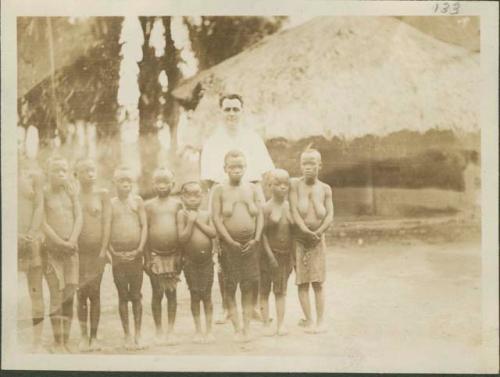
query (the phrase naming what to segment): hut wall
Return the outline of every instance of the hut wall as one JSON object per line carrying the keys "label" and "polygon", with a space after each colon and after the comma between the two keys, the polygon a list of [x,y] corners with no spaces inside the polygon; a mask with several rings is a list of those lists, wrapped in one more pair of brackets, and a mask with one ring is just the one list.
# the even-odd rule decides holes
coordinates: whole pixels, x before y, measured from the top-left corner
{"label": "hut wall", "polygon": [[300,153],[309,146],[317,149],[321,152],[323,161],[320,178],[333,188],[336,214],[343,217],[375,216],[399,217],[426,216],[454,214],[467,208],[467,198],[464,181],[464,173],[472,152],[480,151],[480,133],[471,133],[458,135],[449,130],[433,130],[423,133],[408,131],[402,131],[382,137],[378,137],[369,135],[349,141],[334,138],[330,140],[320,137],[304,139],[294,142],[282,138],[268,140],[267,145],[276,166],[288,170],[292,176],[300,176],[299,161]]}

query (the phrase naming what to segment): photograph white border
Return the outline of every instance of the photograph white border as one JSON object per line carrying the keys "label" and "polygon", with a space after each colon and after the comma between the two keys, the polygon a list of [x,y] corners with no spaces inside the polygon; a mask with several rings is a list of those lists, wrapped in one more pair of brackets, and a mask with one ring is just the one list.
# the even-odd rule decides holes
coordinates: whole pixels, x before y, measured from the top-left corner
{"label": "photograph white border", "polygon": [[416,365],[410,360],[400,360],[394,355],[391,364],[370,365],[363,368],[351,364],[347,357],[253,357],[231,356],[123,355],[53,355],[20,354],[17,349],[16,329],[17,287],[16,251],[17,183],[16,177],[17,151],[17,39],[16,16],[106,16],[151,15],[289,15],[297,14],[316,16],[326,15],[339,16],[355,15],[362,16],[434,15],[435,1],[352,1],[304,0],[271,1],[267,0],[210,1],[204,0],[85,0],[2,0],[1,25],[1,143],[2,167],[1,171],[2,211],[2,344],[1,364],[3,369],[150,371],[303,372],[379,372],[498,373],[499,330],[498,291],[498,199],[498,47],[499,23],[497,2],[460,2],[460,15],[480,16],[481,30],[481,107],[482,233],[482,270],[481,283],[482,305],[483,364],[479,370],[441,370],[440,365]]}

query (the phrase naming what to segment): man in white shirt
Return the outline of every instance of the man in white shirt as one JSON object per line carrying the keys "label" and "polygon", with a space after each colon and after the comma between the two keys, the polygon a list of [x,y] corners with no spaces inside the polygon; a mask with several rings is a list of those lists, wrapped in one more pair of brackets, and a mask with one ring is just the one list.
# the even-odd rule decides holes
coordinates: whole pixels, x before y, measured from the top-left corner
{"label": "man in white shirt", "polygon": [[238,94],[232,94],[221,97],[219,104],[223,114],[224,124],[216,129],[214,133],[209,137],[203,147],[201,155],[201,180],[212,183],[219,183],[226,179],[226,175],[224,171],[224,155],[231,150],[240,150],[245,155],[247,163],[247,169],[244,177],[247,181],[256,182],[261,182],[263,174],[273,169],[274,165],[263,141],[259,135],[252,129],[245,128],[241,121],[243,109],[243,100]]}
{"label": "man in white shirt", "polygon": [[[237,94],[231,94],[220,97],[219,104],[223,117],[223,125],[218,127],[215,131],[207,140],[203,147],[201,155],[200,177],[210,189],[214,184],[223,182],[226,178],[226,174],[224,171],[224,156],[231,150],[240,150],[245,155],[247,164],[246,171],[243,179],[252,182],[257,183],[261,182],[265,173],[274,169],[274,165],[262,138],[252,129],[245,128],[241,121],[243,110],[243,99]],[[224,323],[227,318],[227,308],[223,293],[223,277],[221,269],[219,265],[218,270],[219,286],[223,300],[224,318],[216,322],[218,323]],[[255,303],[257,303],[257,298],[258,292],[255,292]],[[264,196],[262,193],[262,200],[264,203]]]}

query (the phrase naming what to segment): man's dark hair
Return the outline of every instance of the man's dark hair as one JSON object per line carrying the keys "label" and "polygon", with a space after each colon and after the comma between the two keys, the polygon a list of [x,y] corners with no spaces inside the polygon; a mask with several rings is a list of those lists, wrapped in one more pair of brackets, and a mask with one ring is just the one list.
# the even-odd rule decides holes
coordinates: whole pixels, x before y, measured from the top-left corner
{"label": "man's dark hair", "polygon": [[222,107],[223,101],[227,99],[232,100],[232,99],[236,99],[240,101],[242,108],[244,104],[244,102],[242,98],[239,94],[231,93],[233,94],[226,94],[221,96],[219,100],[219,107],[223,108]]}

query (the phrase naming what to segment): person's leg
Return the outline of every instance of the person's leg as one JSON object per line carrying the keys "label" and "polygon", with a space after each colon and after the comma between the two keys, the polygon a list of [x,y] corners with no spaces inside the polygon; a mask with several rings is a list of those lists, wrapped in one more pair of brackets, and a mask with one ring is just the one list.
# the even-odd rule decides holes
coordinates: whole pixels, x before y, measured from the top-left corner
{"label": "person's leg", "polygon": [[150,272],[150,279],[152,291],[152,297],[151,306],[155,328],[155,334],[156,338],[155,342],[159,344],[162,340],[162,301],[164,293],[162,288],[160,285],[158,275]]}
{"label": "person's leg", "polygon": [[284,329],[283,325],[285,312],[285,302],[286,298],[285,294],[281,293],[275,293],[276,304],[277,322],[277,334],[280,335],[284,335],[287,333]]}
{"label": "person's leg", "polygon": [[101,310],[100,293],[102,277],[103,273],[99,273],[92,281],[90,287],[89,302],[90,300],[90,350],[95,351],[100,350],[100,346],[97,340],[97,334],[100,318]]}
{"label": "person's leg", "polygon": [[271,289],[271,280],[269,274],[266,272],[261,274],[261,277],[259,285],[260,294],[259,297],[261,313],[262,319],[265,326],[269,323],[269,304],[268,300]]}
{"label": "person's leg", "polygon": [[310,304],[309,295],[309,283],[298,284],[298,293],[300,304],[304,314],[305,318],[305,320],[304,327],[309,328],[312,326],[312,320]]}
{"label": "person's leg", "polygon": [[168,328],[167,338],[167,342],[170,346],[177,343],[177,338],[174,332],[174,327],[176,318],[177,304],[177,294],[176,289],[166,289],[165,294],[167,298]]}
{"label": "person's leg", "polygon": [[202,297],[204,309],[205,316],[206,332],[206,341],[209,342],[213,342],[214,338],[212,332],[213,311],[213,307],[211,295],[211,285],[209,290],[208,288],[205,292],[204,292]]}
{"label": "person's leg", "polygon": [[241,301],[243,312],[243,334],[245,340],[250,340],[250,325],[253,315],[254,307],[254,297],[255,289],[258,289],[258,280],[248,280],[250,281],[245,281],[240,285],[241,293]]}
{"label": "person's leg", "polygon": [[62,310],[61,306],[62,304],[62,299],[63,293],[59,285],[59,281],[56,275],[53,271],[48,271],[46,274],[46,280],[48,285],[50,297],[50,312],[49,314],[52,327],[54,340],[54,344],[53,351],[57,353],[65,352],[62,346],[62,320],[61,322]]}
{"label": "person's leg", "polygon": [[131,348],[131,341],[129,325],[128,306],[129,295],[128,290],[128,281],[126,278],[126,274],[124,270],[122,265],[115,265],[112,269],[114,282],[117,289],[118,295],[119,305],[118,303],[119,314],[125,339],[124,340],[124,344],[125,348]]}
{"label": "person's leg", "polygon": [[63,325],[63,342],[66,348],[68,346],[70,333],[73,316],[74,306],[74,297],[76,292],[77,286],[74,284],[67,284],[63,291],[62,315]]}
{"label": "person's leg", "polygon": [[191,310],[195,326],[195,332],[196,332],[194,340],[197,343],[201,342],[202,338],[201,320],[200,317],[200,304],[201,298],[199,292],[191,290],[190,292],[191,300]]}
{"label": "person's leg", "polygon": [[89,336],[87,323],[88,315],[88,304],[89,290],[87,285],[84,285],[78,288],[77,295],[77,314],[80,326],[81,340],[79,346],[79,351],[87,351],[89,347]]}
{"label": "person's leg", "polygon": [[33,339],[33,346],[36,351],[41,345],[41,338],[43,327],[44,312],[43,291],[43,272],[41,266],[39,266],[30,268],[27,272],[27,278],[29,293],[31,299],[32,311]]}
{"label": "person's leg", "polygon": [[316,322],[316,332],[323,332],[325,331],[323,319],[324,311],[324,297],[323,284],[320,282],[313,282],[312,285],[314,292],[315,296],[316,312],[317,317]]}
{"label": "person's leg", "polygon": [[142,292],[143,274],[142,261],[135,261],[133,267],[133,269],[130,274],[129,288],[130,290],[129,292],[132,303],[132,307],[134,319],[134,327],[135,343],[136,349],[141,349],[146,348],[142,341],[141,331],[142,323],[142,314],[143,310],[142,305]]}
{"label": "person's leg", "polygon": [[229,317],[233,325],[235,333],[239,333],[241,331],[235,298],[236,294],[237,283],[231,281],[225,280],[224,292],[227,302],[229,314]]}

